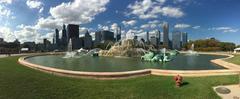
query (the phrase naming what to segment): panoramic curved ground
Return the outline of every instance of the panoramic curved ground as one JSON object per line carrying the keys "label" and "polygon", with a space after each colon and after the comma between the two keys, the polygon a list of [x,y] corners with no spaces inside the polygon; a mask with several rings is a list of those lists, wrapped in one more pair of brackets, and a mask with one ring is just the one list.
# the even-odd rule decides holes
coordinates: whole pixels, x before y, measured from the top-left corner
{"label": "panoramic curved ground", "polygon": [[188,77],[184,78],[184,86],[180,88],[176,88],[172,77],[160,76],[147,76],[127,79],[117,80],[99,80],[75,78],[61,77],[45,73],[28,68],[17,63],[18,56],[14,56],[16,57],[0,58],[0,99],[31,99],[35,98],[40,99],[78,99],[82,98],[86,99],[88,98],[92,99],[103,98],[120,98],[124,99],[129,98],[134,98],[138,99],[141,98],[146,99],[153,98],[160,99],[158,98],[171,99],[215,99],[219,98],[212,88],[213,86],[229,84],[236,84],[238,81],[238,76],[225,76],[203,77]]}

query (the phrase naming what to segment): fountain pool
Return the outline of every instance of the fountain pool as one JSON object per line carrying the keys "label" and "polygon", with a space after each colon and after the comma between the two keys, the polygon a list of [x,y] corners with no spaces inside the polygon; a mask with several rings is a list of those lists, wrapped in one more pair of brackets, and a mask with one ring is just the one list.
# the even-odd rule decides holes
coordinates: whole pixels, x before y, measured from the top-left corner
{"label": "fountain pool", "polygon": [[223,58],[227,56],[212,55],[200,54],[197,56],[191,56],[184,54],[179,54],[171,61],[166,63],[156,62],[147,62],[143,61],[142,62],[140,58],[126,58],[106,57],[97,57],[85,56],[81,58],[71,58],[69,59],[63,58],[62,59],[63,55],[53,55],[37,56],[26,58],[26,61],[31,63],[40,65],[48,67],[50,67],[67,70],[77,71],[98,72],[114,72],[131,71],[145,69],[154,69],[175,70],[207,70],[224,69],[224,67],[216,65],[210,62],[210,60],[219,58]]}

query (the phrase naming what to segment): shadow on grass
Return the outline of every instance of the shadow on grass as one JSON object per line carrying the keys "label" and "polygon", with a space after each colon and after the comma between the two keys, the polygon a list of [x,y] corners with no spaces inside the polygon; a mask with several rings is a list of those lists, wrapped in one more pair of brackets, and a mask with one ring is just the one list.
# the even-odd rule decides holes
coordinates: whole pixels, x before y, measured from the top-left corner
{"label": "shadow on grass", "polygon": [[189,82],[183,82],[181,86],[182,87],[189,85]]}

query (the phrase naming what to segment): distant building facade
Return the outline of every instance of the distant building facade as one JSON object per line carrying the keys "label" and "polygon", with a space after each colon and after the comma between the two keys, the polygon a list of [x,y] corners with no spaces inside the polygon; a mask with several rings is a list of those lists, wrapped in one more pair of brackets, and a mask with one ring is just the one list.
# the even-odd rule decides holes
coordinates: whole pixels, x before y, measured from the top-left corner
{"label": "distant building facade", "polygon": [[114,32],[109,31],[105,30],[101,30],[103,31],[99,31],[95,32],[95,44],[106,43],[104,42],[110,41],[114,41],[112,42],[116,41],[114,39]]}
{"label": "distant building facade", "polygon": [[150,42],[149,37],[149,32],[147,30],[146,35],[146,43],[149,43]]}
{"label": "distant building facade", "polygon": [[166,22],[164,22],[163,25],[163,46],[167,48],[169,48],[169,24]]}
{"label": "distant building facade", "polygon": [[[55,29],[55,40],[54,38],[56,48],[58,49],[60,46],[60,42],[61,44],[59,37],[59,30],[57,29]],[[53,41],[53,43],[54,43],[54,42]]]}
{"label": "distant building facade", "polygon": [[188,34],[186,32],[182,32],[181,35],[182,44],[180,45],[185,46],[187,44],[188,40]]}
{"label": "distant building facade", "polygon": [[180,50],[182,46],[181,43],[181,32],[177,31],[175,31],[174,33],[173,31],[172,38],[172,49],[175,49]]}
{"label": "distant building facade", "polygon": [[85,33],[84,42],[83,40],[84,44],[84,49],[91,49],[93,46],[92,36],[90,35],[88,31]]}
{"label": "distant building facade", "polygon": [[72,40],[72,46],[73,50],[80,49],[81,47],[82,46],[78,43],[80,42],[79,35],[79,25],[72,24],[68,24],[67,27],[68,41],[69,43],[69,40]]}
{"label": "distant building facade", "polygon": [[64,23],[62,31],[61,45],[61,49],[65,50],[67,48],[68,40],[66,28],[66,25]]}
{"label": "distant building facade", "polygon": [[158,49],[161,43],[161,32],[158,30],[156,33],[157,42],[156,46]]}
{"label": "distant building facade", "polygon": [[155,46],[157,46],[158,42],[158,38],[155,36],[151,36],[150,41],[151,44]]}

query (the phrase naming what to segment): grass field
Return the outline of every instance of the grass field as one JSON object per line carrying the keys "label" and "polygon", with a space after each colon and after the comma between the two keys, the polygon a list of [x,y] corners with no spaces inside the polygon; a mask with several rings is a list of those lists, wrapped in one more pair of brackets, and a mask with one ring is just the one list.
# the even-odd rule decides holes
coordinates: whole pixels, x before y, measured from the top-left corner
{"label": "grass field", "polygon": [[240,55],[235,55],[234,57],[226,60],[226,61],[236,64],[240,65]]}
{"label": "grass field", "polygon": [[49,74],[43,73],[20,65],[16,62],[19,57],[10,57],[6,58],[0,58],[0,99],[89,99],[112,99],[119,98],[124,99],[128,98],[143,99],[197,99],[220,99],[215,93],[212,88],[212,86],[222,85],[229,84],[234,84],[238,83],[238,76],[220,76],[210,77],[184,78],[185,84],[182,88],[176,88],[172,77],[154,76],[149,76],[118,80],[104,80],[82,79],[63,77],[56,76]]}

